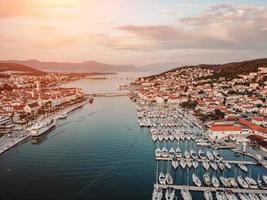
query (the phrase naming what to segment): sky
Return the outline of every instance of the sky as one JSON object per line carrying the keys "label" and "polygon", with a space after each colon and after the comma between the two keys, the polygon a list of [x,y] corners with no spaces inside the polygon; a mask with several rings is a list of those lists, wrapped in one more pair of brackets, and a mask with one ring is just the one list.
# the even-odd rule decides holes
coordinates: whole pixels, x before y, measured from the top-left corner
{"label": "sky", "polygon": [[34,59],[45,61],[56,61],[79,62],[91,60],[113,64],[132,64],[138,66],[154,63],[173,62],[184,64],[220,63],[266,57],[267,53],[267,0],[261,0],[150,0],[0,0],[0,60],[15,59],[23,60]]}

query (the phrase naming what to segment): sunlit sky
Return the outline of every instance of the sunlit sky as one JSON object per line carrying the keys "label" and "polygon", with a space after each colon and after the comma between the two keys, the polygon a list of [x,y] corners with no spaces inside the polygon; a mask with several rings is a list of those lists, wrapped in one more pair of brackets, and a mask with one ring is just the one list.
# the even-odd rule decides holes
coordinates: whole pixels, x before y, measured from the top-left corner
{"label": "sunlit sky", "polygon": [[92,60],[114,64],[133,64],[138,66],[158,62],[177,62],[183,64],[212,63],[220,63],[264,57],[267,55],[267,0],[226,0],[222,1],[216,0],[0,0],[0,60],[15,59],[25,60],[30,59],[37,59],[43,61],[58,61],[79,62]]}

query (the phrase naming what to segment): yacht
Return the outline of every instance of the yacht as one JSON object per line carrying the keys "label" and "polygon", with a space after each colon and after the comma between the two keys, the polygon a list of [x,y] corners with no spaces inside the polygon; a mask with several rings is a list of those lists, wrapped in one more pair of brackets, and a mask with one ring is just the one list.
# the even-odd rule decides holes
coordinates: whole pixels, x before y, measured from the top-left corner
{"label": "yacht", "polygon": [[159,182],[161,185],[165,185],[166,183],[166,179],[165,175],[161,172],[159,176]]}
{"label": "yacht", "polygon": [[171,188],[168,188],[165,193],[165,199],[168,200],[174,200],[175,196],[175,190]]}
{"label": "yacht", "polygon": [[175,155],[172,160],[172,165],[175,170],[176,170],[179,164],[179,163]]}
{"label": "yacht", "polygon": [[154,187],[154,189],[152,195],[152,200],[161,200],[163,195],[162,189],[157,183]]}
{"label": "yacht", "polygon": [[162,156],[162,152],[160,148],[157,148],[155,151],[155,156],[157,157],[161,157]]}
{"label": "yacht", "polygon": [[219,187],[219,183],[218,179],[214,176],[212,178],[212,183],[214,187],[218,188]]}
{"label": "yacht", "polygon": [[192,200],[192,197],[188,189],[184,188],[182,189],[181,190],[181,195],[183,199],[184,200]]}
{"label": "yacht", "polygon": [[238,182],[241,187],[245,189],[248,189],[249,187],[248,183],[241,177],[243,176],[238,176],[237,179]]}
{"label": "yacht", "polygon": [[173,179],[169,173],[166,173],[165,179],[166,179],[167,184],[171,185],[172,183],[173,185]]}
{"label": "yacht", "polygon": [[249,177],[245,177],[245,181],[248,183],[249,187],[249,188],[253,189],[257,189],[257,183],[253,178]]}
{"label": "yacht", "polygon": [[211,191],[206,190],[205,192],[204,190],[204,196],[205,200],[213,200],[213,197]]}
{"label": "yacht", "polygon": [[192,175],[192,179],[195,185],[199,187],[201,186],[201,182],[199,178],[193,173]]}
{"label": "yacht", "polygon": [[240,167],[239,168],[245,172],[248,172],[248,168],[243,164],[241,163],[236,164]]}
{"label": "yacht", "polygon": [[58,117],[60,119],[66,119],[67,117],[67,113],[65,112],[61,113],[60,113]]}
{"label": "yacht", "polygon": [[211,183],[211,179],[208,173],[205,173],[203,176],[203,181],[206,186],[210,186],[212,182]]}
{"label": "yacht", "polygon": [[38,137],[43,134],[50,130],[51,129],[56,125],[56,119],[51,119],[41,122],[36,123],[33,127],[32,125],[31,131],[30,131],[32,135],[32,137]]}
{"label": "yacht", "polygon": [[206,160],[202,162],[203,167],[207,172],[210,166],[209,164]]}
{"label": "yacht", "polygon": [[187,164],[185,159],[183,157],[180,161],[180,166],[184,169],[185,168]]}

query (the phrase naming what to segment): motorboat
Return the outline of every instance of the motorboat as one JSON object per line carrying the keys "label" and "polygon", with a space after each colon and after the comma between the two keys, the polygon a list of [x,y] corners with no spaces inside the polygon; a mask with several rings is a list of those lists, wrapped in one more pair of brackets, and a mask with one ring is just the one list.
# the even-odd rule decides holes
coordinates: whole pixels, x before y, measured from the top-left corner
{"label": "motorboat", "polygon": [[225,195],[227,199],[228,200],[238,200],[238,199],[235,195],[231,190],[227,190],[225,191]]}
{"label": "motorboat", "polygon": [[236,188],[237,186],[238,188],[238,185],[235,179],[235,178],[230,177],[229,176],[228,181],[232,187]]}
{"label": "motorboat", "polygon": [[221,182],[224,187],[231,187],[231,185],[228,181],[228,179],[222,176],[221,175],[220,180]]}
{"label": "motorboat", "polygon": [[257,189],[257,183],[253,178],[249,177],[245,177],[245,181],[248,183],[249,187],[249,188],[253,189]]}
{"label": "motorboat", "polygon": [[224,163],[220,162],[217,163],[217,164],[220,170],[222,171],[226,168],[225,167]]}
{"label": "motorboat", "polygon": [[241,163],[236,164],[240,167],[239,168],[245,172],[248,172],[248,168],[243,164]]}
{"label": "motorboat", "polygon": [[186,162],[187,165],[190,169],[192,166],[192,161],[189,159],[187,159]]}
{"label": "motorboat", "polygon": [[67,114],[66,112],[62,112],[64,113],[60,113],[58,117],[60,119],[66,119],[68,115]]}
{"label": "motorboat", "polygon": [[211,191],[206,190],[205,192],[204,190],[204,199],[207,200],[213,200],[213,197]]}
{"label": "motorboat", "polygon": [[203,160],[207,158],[206,157],[203,150],[200,149],[198,152],[198,154],[199,158]]}
{"label": "motorboat", "polygon": [[230,170],[231,168],[231,164],[227,162],[224,162],[225,167]]}
{"label": "motorboat", "polygon": [[188,159],[190,158],[190,153],[187,151],[185,151],[184,154],[185,158]]}
{"label": "motorboat", "polygon": [[215,150],[214,149],[213,154],[215,158],[216,159],[220,161],[223,160],[222,155],[221,157],[220,153]]}
{"label": "motorboat", "polygon": [[222,191],[217,191],[216,194],[216,199],[219,200],[227,200],[227,197],[226,197],[224,192]]}
{"label": "motorboat", "polygon": [[190,154],[193,159],[197,159],[198,157],[196,152],[192,149],[190,152]]}
{"label": "motorboat", "polygon": [[218,165],[214,162],[210,162],[210,165],[212,169],[216,171],[218,169]]}
{"label": "motorboat", "polygon": [[181,195],[183,199],[184,200],[192,200],[192,197],[188,189],[184,188],[182,189],[181,190]]}
{"label": "motorboat", "polygon": [[214,160],[214,157],[212,153],[208,151],[207,152],[207,156],[209,160]]}

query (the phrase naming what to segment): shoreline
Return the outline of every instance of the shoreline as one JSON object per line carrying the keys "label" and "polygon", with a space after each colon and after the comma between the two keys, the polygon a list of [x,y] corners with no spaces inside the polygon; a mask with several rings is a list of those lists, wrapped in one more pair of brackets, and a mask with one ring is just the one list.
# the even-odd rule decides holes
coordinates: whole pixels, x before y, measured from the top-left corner
{"label": "shoreline", "polygon": [[[25,129],[18,131],[14,131],[11,133],[16,135],[10,138],[7,134],[1,137],[0,140],[0,156],[5,152],[11,149],[16,146],[25,141],[31,137],[31,133],[25,128]],[[36,119],[38,120],[43,120],[49,118],[53,118],[58,119],[58,116],[62,113],[67,113],[67,114],[89,103],[90,100],[89,97],[86,97],[84,101],[78,103],[65,108],[57,112],[42,118],[42,119],[41,118],[42,116]]]}

